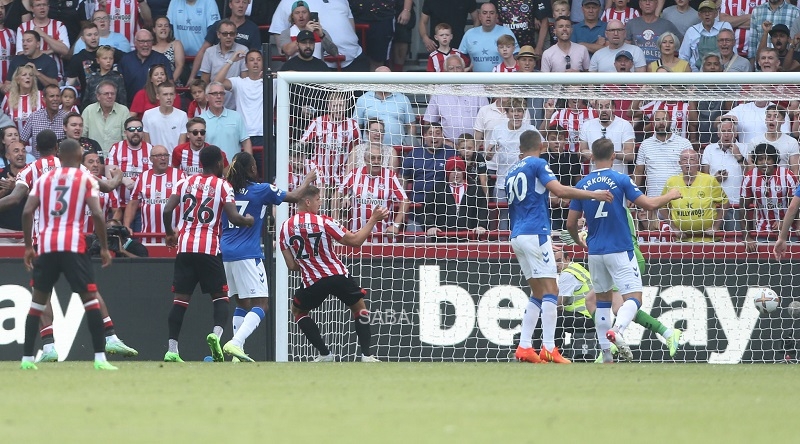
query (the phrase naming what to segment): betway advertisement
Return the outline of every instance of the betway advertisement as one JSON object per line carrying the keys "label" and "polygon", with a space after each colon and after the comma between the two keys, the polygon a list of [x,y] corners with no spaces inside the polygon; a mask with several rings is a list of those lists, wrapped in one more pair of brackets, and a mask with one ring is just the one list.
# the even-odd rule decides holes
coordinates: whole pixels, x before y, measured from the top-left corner
{"label": "betway advertisement", "polygon": [[[392,361],[509,361],[519,334],[520,322],[529,292],[514,259],[383,259],[349,261],[348,266],[359,283],[366,288],[376,352],[382,359]],[[711,363],[778,362],[784,358],[784,337],[794,337],[800,322],[790,317],[787,309],[799,280],[792,274],[793,263],[710,260],[662,260],[650,263],[644,278],[645,289],[642,309],[666,324],[684,330],[682,347],[673,361],[659,337],[633,323],[626,333],[626,339],[633,347],[635,360],[645,362],[698,362]],[[167,346],[167,317],[172,304],[171,286],[173,261],[168,259],[141,260],[118,260],[106,270],[95,264],[98,286],[106,301],[119,336],[141,352],[138,359],[161,360]],[[29,276],[18,259],[0,260],[0,360],[20,360],[24,338],[24,323],[30,303]],[[91,344],[79,297],[71,292],[63,277],[55,288],[53,300],[56,347],[62,360],[91,360]],[[180,354],[186,360],[201,360],[209,353],[204,339],[212,327],[211,300],[197,290],[190,304],[180,338]],[[331,348],[345,360],[353,360],[358,351],[349,313],[342,303],[334,300],[312,313]],[[564,353],[575,353],[577,348],[594,357],[594,331],[566,329]],[[782,297],[779,309],[767,315],[758,314],[751,299],[764,288],[770,288]],[[246,349],[257,361],[267,359],[267,342],[274,336],[262,325],[247,342]],[[308,360],[315,353],[291,323],[289,356],[291,360]],[[223,341],[231,337],[230,326],[226,326]]]}
{"label": "betway advertisement", "polygon": [[[363,287],[370,289],[368,295],[377,354],[390,360],[471,361],[507,361],[514,350],[529,292],[515,260],[427,260],[373,259],[348,263],[352,273]],[[667,361],[730,364],[742,362],[780,362],[785,356],[783,337],[793,337],[795,321],[786,310],[796,285],[791,263],[707,260],[679,261],[663,260],[650,264],[644,277],[643,310],[667,325],[683,329],[682,347],[674,359],[670,358],[661,338],[633,322],[624,336],[634,351],[635,360],[644,362]],[[329,332],[329,341],[340,354],[357,354],[356,339],[342,304],[337,302],[341,315],[338,319],[321,318],[322,330]],[[771,288],[782,297],[780,307],[772,313],[760,316],[752,300],[764,288]],[[307,359],[307,342],[295,331],[291,336],[290,358]],[[594,331],[572,331],[566,329],[567,337],[564,348],[586,347],[585,341],[571,342],[569,337],[594,337]]]}

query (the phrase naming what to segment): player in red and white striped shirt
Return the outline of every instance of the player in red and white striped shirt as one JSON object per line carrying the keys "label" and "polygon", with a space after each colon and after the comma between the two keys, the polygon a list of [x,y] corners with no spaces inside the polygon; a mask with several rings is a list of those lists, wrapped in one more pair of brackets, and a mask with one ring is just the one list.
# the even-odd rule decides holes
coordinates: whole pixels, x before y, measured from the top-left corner
{"label": "player in red and white striped shirt", "polygon": [[[54,132],[50,130],[42,130],[36,136],[38,148],[42,157],[29,165],[18,174],[14,190],[7,196],[0,200],[0,212],[20,202],[27,197],[35,182],[43,175],[60,167],[62,162],[55,155],[58,145],[57,138]],[[103,299],[98,293],[106,336],[106,351],[110,353],[116,353],[128,356],[136,356],[138,352],[124,344],[116,335],[112,320],[109,315]],[[41,332],[43,343],[43,352],[39,359],[44,362],[57,361],[58,357],[54,347],[52,328],[53,314],[52,309],[48,303],[42,315],[42,327]],[[95,178],[99,185],[98,193],[113,193],[121,182],[122,177],[121,172],[115,171],[114,175],[110,180]],[[38,222],[33,225],[34,230],[38,230]],[[83,171],[92,174],[89,170],[81,166]],[[39,232],[34,231],[34,237]]]}
{"label": "player in red and white striped shirt", "polygon": [[[671,130],[672,132],[685,138],[688,138],[689,113],[692,109],[690,102],[668,101],[655,100],[641,106],[640,110],[643,114],[646,120],[652,122],[655,111],[666,111],[670,117],[672,123]],[[645,128],[649,134],[652,130],[652,123]]]}
{"label": "player in red and white striped shirt", "polygon": [[628,0],[613,0],[613,7],[605,9],[601,19],[604,22],[608,22],[612,20],[619,20],[624,24],[628,21],[634,18],[640,17],[640,12],[636,9],[628,6]]}
{"label": "player in red and white striped shirt", "polygon": [[15,35],[15,31],[4,27],[3,23],[5,19],[5,9],[0,7],[0,83],[10,79],[8,71],[11,57],[16,54]]}
{"label": "player in red and white striped shirt", "polygon": [[[122,206],[126,206],[130,199],[137,178],[145,171],[151,169],[150,158],[150,153],[152,146],[143,140],[143,125],[140,119],[136,118],[128,118],[125,123],[125,135],[126,139],[116,143],[110,149],[106,164],[118,167],[123,173],[123,187],[120,187],[119,194],[120,198],[119,203]],[[135,129],[135,131],[127,131],[130,129]]]}
{"label": "player in red and white striped shirt", "polygon": [[320,188],[310,186],[299,196],[298,213],[286,221],[280,229],[279,242],[288,270],[300,271],[302,283],[293,296],[292,311],[297,325],[320,354],[315,361],[334,361],[333,356],[321,336],[317,325],[309,315],[310,311],[320,306],[329,295],[333,295],[350,307],[362,355],[362,362],[378,362],[371,354],[371,338],[369,314],[363,299],[366,292],[358,286],[334,251],[334,241],[346,246],[360,247],[370,235],[376,224],[388,216],[388,210],[381,207],[374,208],[371,217],[359,231],[354,233],[345,229],[330,217],[318,214],[321,204]]}
{"label": "player in red and white striped shirt", "polygon": [[36,31],[40,37],[40,49],[46,54],[50,55],[56,63],[58,69],[59,77],[64,79],[64,64],[61,57],[68,55],[71,46],[66,26],[60,21],[48,18],[49,10],[49,0],[32,0],[33,18],[28,21],[23,23],[17,28],[16,32],[17,54],[22,53],[23,33],[27,31]]}
{"label": "player in red and white striped shirt", "polygon": [[[34,186],[23,211],[22,221],[25,244],[24,264],[32,274],[32,302],[26,321],[24,346],[21,369],[36,370],[34,362],[34,351],[37,329],[54,285],[63,272],[73,291],[77,292],[84,304],[94,351],[94,368],[102,370],[117,370],[106,361],[103,318],[101,313],[91,260],[85,253],[83,214],[87,205],[91,210],[100,242],[103,267],[110,265],[111,257],[108,247],[104,219],[97,198],[98,184],[89,174],[80,170],[82,149],[76,141],[69,141],[61,145],[59,154],[63,167],[44,173]],[[40,234],[38,249],[39,257],[33,246],[32,229],[34,213],[38,213]]]}
{"label": "player in red and white striped shirt", "polygon": [[392,169],[383,167],[383,161],[382,148],[378,145],[372,145],[364,154],[366,166],[354,170],[347,175],[338,189],[338,194],[334,202],[334,214],[338,214],[338,220],[346,220],[346,213],[349,207],[350,213],[350,231],[356,231],[366,224],[375,207],[389,208],[390,202],[398,205],[392,225],[383,220],[375,226],[372,238],[378,241],[388,242],[400,232],[400,228],[405,218],[408,203],[408,199],[400,181]]}
{"label": "player in red and white striped shirt", "polygon": [[[747,15],[751,15],[754,9],[758,6],[766,2],[768,0],[723,0],[717,3],[720,9],[720,15],[719,20],[723,19],[722,14],[735,17]],[[748,55],[748,45],[750,37],[749,25],[734,28],[736,45],[735,52],[744,57],[752,57],[756,55]],[[726,18],[724,21],[728,21]]]}
{"label": "player in red and white striped shirt", "polygon": [[[179,355],[178,340],[184,316],[195,287],[200,284],[202,292],[211,295],[214,311],[214,330],[206,337],[214,361],[221,362],[224,358],[219,340],[223,332],[223,327],[228,319],[228,286],[219,248],[221,229],[222,210],[227,215],[230,223],[239,226],[253,226],[254,220],[251,215],[243,216],[237,211],[232,187],[222,177],[224,169],[222,151],[213,144],[201,150],[200,157],[203,172],[181,180],[173,187],[173,193],[169,198],[163,210],[163,225],[165,230],[167,246],[179,248],[174,268],[173,292],[175,296],[168,319],[169,333],[168,351],[163,360],[167,362],[183,362]],[[177,236],[173,228],[173,212],[177,210]]]}
{"label": "player in red and white striped shirt", "polygon": [[576,99],[567,99],[566,108],[553,111],[555,110],[545,102],[545,116],[550,112],[550,118],[549,122],[543,124],[543,130],[556,125],[565,128],[568,132],[568,139],[567,150],[571,152],[579,152],[580,148],[580,127],[584,122],[598,117],[597,113],[594,109],[586,107],[585,101]]}
{"label": "player in red and white striped shirt", "polygon": [[328,107],[329,113],[313,120],[302,136],[300,141],[312,143],[314,147],[314,160],[319,169],[318,171],[320,183],[327,187],[335,187],[339,185],[346,169],[348,155],[354,146],[360,142],[360,131],[356,120],[347,116],[347,99],[340,95],[332,94],[329,98]]}
{"label": "player in red and white striped shirt", "polygon": [[790,201],[798,185],[797,177],[788,169],[777,165],[779,161],[779,153],[775,147],[767,143],[759,143],[753,150],[751,156],[756,166],[745,175],[742,184],[740,207],[743,215],[742,225],[745,231],[745,244],[748,252],[756,250],[755,240],[750,232],[755,231],[757,236],[766,232],[778,232]]}
{"label": "player in red and white striped shirt", "polygon": [[[132,49],[134,46],[135,33],[140,29],[139,22],[139,2],[135,0],[98,0],[98,8],[102,8],[105,3],[105,9],[109,16],[110,24],[110,31],[121,34],[128,39]],[[151,19],[147,16],[147,20]]]}
{"label": "player in red and white striped shirt", "polygon": [[[130,229],[137,211],[141,209],[141,215],[142,224],[141,231],[145,233],[165,233],[162,216],[163,208],[179,181],[186,178],[183,170],[169,166],[169,153],[165,146],[157,145],[152,148],[150,155],[152,168],[143,172],[137,179],[131,199],[128,203],[124,216],[124,225]],[[159,242],[160,238],[150,237],[142,241],[153,243]]]}
{"label": "player in red and white striped shirt", "polygon": [[[202,168],[200,164],[200,151],[209,144],[205,142],[206,134],[206,124],[204,119],[200,117],[193,117],[186,123],[188,141],[175,147],[172,152],[172,167],[181,169],[187,176],[202,172]],[[224,167],[228,168],[229,164],[226,154],[223,151]]]}

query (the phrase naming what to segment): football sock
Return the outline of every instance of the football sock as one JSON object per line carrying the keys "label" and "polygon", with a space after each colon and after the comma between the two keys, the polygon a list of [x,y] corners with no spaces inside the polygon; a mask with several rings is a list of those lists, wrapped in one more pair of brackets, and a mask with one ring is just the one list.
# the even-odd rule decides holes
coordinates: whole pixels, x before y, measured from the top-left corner
{"label": "football sock", "polygon": [[110,342],[115,342],[120,341],[117,335],[113,334],[111,335],[106,335],[106,337],[105,338],[107,343]]}
{"label": "football sock", "polygon": [[183,320],[188,307],[188,303],[189,302],[175,299],[168,317],[169,339],[174,339],[177,343],[181,329]]}
{"label": "football sock", "polygon": [[213,304],[214,333],[220,338],[222,337],[223,327],[226,324],[228,316],[229,298],[226,296],[212,300]]}
{"label": "football sock", "polygon": [[597,301],[597,307],[594,316],[595,327],[599,345],[601,350],[610,349],[610,342],[606,337],[606,332],[611,329],[612,325],[611,314],[612,309],[610,301]]}
{"label": "football sock", "polygon": [[542,345],[552,352],[555,346],[555,332],[557,321],[557,299],[556,295],[550,294],[545,294],[542,301],[541,310],[542,336]]}
{"label": "football sock", "polygon": [[362,355],[368,356],[372,356],[371,347],[371,330],[369,314],[368,310],[362,310],[357,317],[353,319],[355,329],[361,350]]}
{"label": "football sock", "polygon": [[39,326],[41,315],[45,307],[45,305],[32,302],[26,319],[25,330],[25,335],[23,351],[23,357],[30,357],[34,356],[34,349],[36,337],[39,332]]}
{"label": "football sock", "polygon": [[107,361],[106,354],[103,352],[99,352],[101,353],[95,353],[95,357],[94,358],[95,362],[102,362]]}
{"label": "football sock", "polygon": [[43,344],[50,345],[54,343],[53,329],[52,324],[41,329],[39,333],[42,340]]}
{"label": "football sock", "polygon": [[116,336],[114,326],[110,316],[108,316],[102,319],[103,323],[105,336]]}
{"label": "football sock", "polygon": [[326,345],[314,320],[307,315],[295,320],[298,326],[309,341],[323,356],[330,354],[330,351]]}
{"label": "football sock", "polygon": [[640,303],[635,299],[631,298],[626,300],[623,304],[618,311],[615,325],[617,326],[620,332],[624,334],[624,332],[627,327],[633,319],[639,309]]}
{"label": "football sock", "polygon": [[263,309],[259,307],[254,307],[243,317],[243,321],[235,333],[232,342],[239,347],[243,347],[246,340],[259,325],[261,321],[265,318],[265,313]]}
{"label": "football sock", "polygon": [[92,337],[92,342],[95,353],[104,353],[105,347],[104,325],[102,316],[100,313],[100,305],[97,299],[93,299],[84,303],[84,308],[86,313],[88,326]]}
{"label": "football sock", "polygon": [[669,338],[672,334],[672,329],[667,328],[666,326],[659,321],[648,314],[641,310],[638,310],[634,319],[634,322],[640,325],[653,332],[661,335],[666,338]]}
{"label": "football sock", "polygon": [[233,334],[235,335],[238,329],[241,325],[243,323],[244,319],[248,312],[244,308],[240,307],[236,307],[233,314],[232,322]]}
{"label": "football sock", "polygon": [[529,301],[522,319],[521,333],[519,346],[523,348],[532,348],[532,335],[538,321],[542,302],[534,297],[529,297]]}
{"label": "football sock", "polygon": [[178,354],[179,353],[178,348],[178,341],[174,339],[169,339],[168,344],[168,350],[170,353],[174,353]]}

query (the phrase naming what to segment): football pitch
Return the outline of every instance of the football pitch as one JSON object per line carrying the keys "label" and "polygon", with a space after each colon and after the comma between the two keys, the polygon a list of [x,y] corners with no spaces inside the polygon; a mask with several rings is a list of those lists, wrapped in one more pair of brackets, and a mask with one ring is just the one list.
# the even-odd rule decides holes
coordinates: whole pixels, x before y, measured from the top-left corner
{"label": "football pitch", "polygon": [[39,371],[20,371],[17,362],[0,362],[1,402],[0,436],[4,443],[56,442],[173,443],[264,442],[276,443],[335,442],[435,443],[616,442],[681,443],[798,442],[795,421],[800,410],[795,387],[800,367],[789,365],[616,364],[612,365],[577,364],[566,366],[513,363],[258,363],[254,364],[202,363],[171,364],[117,361],[119,372],[96,372],[89,362],[39,364]]}

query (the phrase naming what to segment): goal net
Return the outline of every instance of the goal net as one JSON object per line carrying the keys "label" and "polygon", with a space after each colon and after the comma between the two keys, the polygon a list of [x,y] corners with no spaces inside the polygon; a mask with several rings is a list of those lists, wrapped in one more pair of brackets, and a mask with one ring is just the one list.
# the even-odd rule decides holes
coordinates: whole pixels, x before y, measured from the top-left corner
{"label": "goal net", "polygon": [[[528,130],[541,133],[543,153],[561,184],[573,185],[593,168],[589,147],[603,137],[615,143],[614,169],[629,175],[653,197],[676,186],[685,196],[660,213],[630,209],[646,264],[642,311],[671,330],[659,332],[658,325],[632,323],[625,335],[638,362],[777,362],[795,358],[799,305],[793,291],[798,282],[791,271],[800,251],[792,242],[783,262],[771,257],[777,227],[797,187],[799,165],[797,102],[800,92],[792,76],[779,74],[567,73],[460,74],[440,73],[320,73],[280,72],[277,81],[277,186],[292,190],[312,168],[317,170],[323,197],[322,211],[353,231],[363,225],[375,205],[388,206],[392,213],[360,249],[340,247],[341,256],[357,283],[365,289],[376,357],[389,361],[510,361],[519,339],[520,323],[530,292],[510,246],[504,175],[518,158],[520,134]],[[314,359],[316,352],[290,318],[291,297],[301,280],[277,256],[276,340],[277,360],[300,361]],[[593,361],[599,352],[593,322],[582,307],[580,290],[560,305],[557,344],[564,355],[577,361]],[[354,361],[360,354],[349,310],[339,301],[331,298],[311,313],[337,360]],[[559,265],[572,261],[585,266],[585,250],[575,247],[564,226],[569,202],[551,196],[550,216]],[[680,350],[671,358],[663,336],[681,330]],[[296,208],[277,206],[278,228]],[[536,327],[533,346],[540,347],[541,330]]]}

